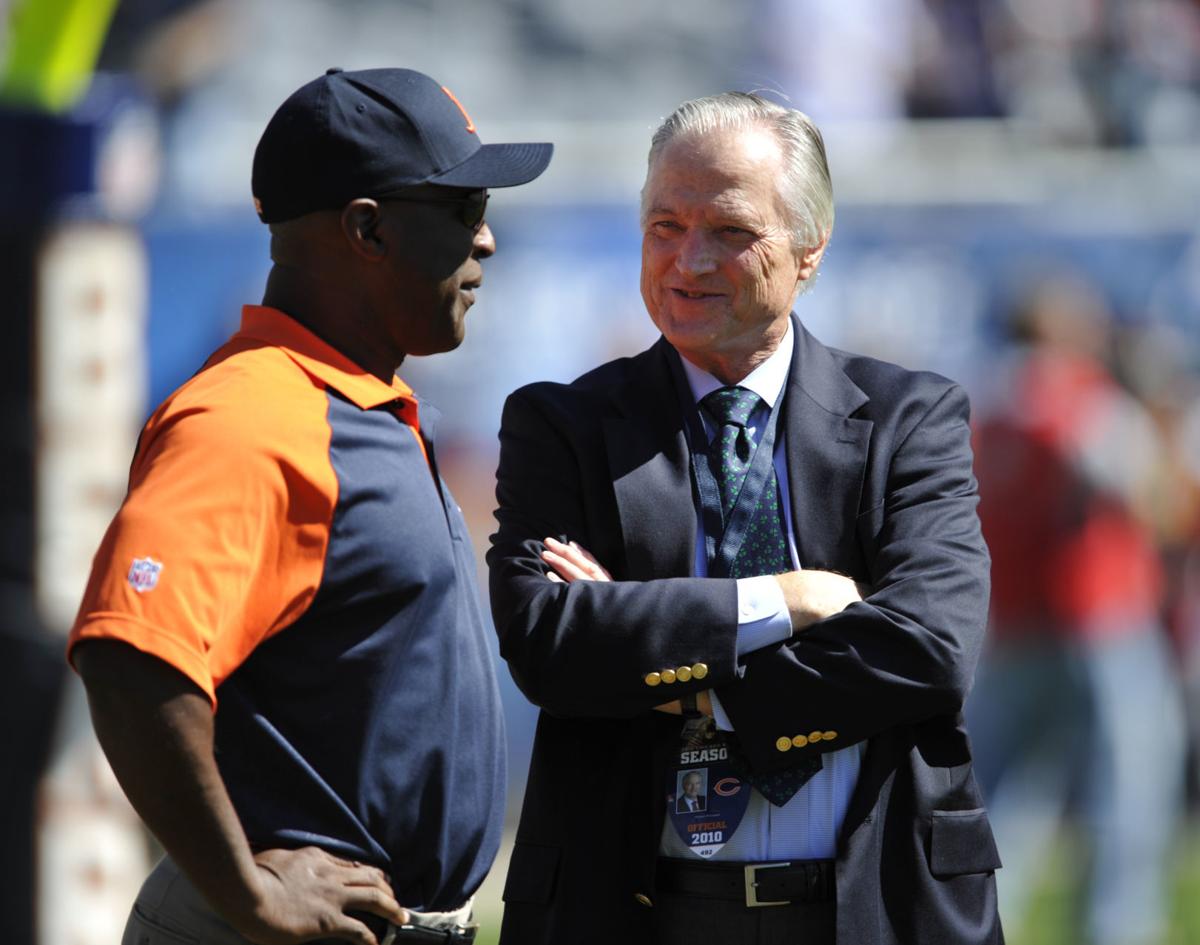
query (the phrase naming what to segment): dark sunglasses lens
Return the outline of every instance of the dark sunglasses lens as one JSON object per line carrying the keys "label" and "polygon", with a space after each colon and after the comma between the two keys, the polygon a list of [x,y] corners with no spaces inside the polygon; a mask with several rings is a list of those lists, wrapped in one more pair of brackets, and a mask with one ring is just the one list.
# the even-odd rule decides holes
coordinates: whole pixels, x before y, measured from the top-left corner
{"label": "dark sunglasses lens", "polygon": [[489,195],[485,189],[468,195],[464,199],[462,213],[463,222],[471,229],[477,230],[482,227]]}

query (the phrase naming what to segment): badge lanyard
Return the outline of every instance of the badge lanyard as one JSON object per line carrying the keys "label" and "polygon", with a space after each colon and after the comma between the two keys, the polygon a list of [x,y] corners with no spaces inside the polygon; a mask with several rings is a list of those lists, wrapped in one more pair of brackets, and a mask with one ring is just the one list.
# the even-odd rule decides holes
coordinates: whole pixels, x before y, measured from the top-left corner
{"label": "badge lanyard", "polygon": [[[747,810],[751,794],[750,784],[746,781],[735,734],[716,731],[710,718],[687,718],[677,749],[677,760],[668,768],[667,818],[690,853],[710,859],[734,836]],[[783,397],[782,391],[772,407],[735,504],[726,521],[721,501],[719,487],[708,462],[711,444],[677,352],[671,351],[669,358],[684,419],[692,474],[700,502],[709,577],[728,576],[764,490],[772,478],[776,434]]]}

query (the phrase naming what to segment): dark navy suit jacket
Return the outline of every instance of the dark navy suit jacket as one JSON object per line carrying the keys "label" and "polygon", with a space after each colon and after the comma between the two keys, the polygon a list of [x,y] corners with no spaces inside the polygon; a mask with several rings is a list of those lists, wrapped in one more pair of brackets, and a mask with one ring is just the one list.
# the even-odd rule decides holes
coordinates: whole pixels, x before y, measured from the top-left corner
{"label": "dark navy suit jacket", "polygon": [[[737,598],[735,581],[692,577],[696,519],[683,414],[668,360],[677,356],[664,340],[634,358],[612,361],[568,385],[536,384],[513,393],[504,409],[498,482],[498,527],[488,556],[493,610],[502,653],[522,691],[541,708],[525,801],[505,891],[504,944],[649,942],[657,845],[671,785],[662,784],[663,749],[679,731],[679,719],[652,711],[654,705],[709,687],[718,693],[751,763],[760,770],[781,769],[810,754],[868,742],[858,784],[840,835],[836,860],[839,943],[1001,943],[993,872],[1000,862],[972,771],[969,745],[960,710],[974,674],[987,614],[989,558],[980,532],[965,393],[945,378],[826,348],[793,318],[796,342],[782,413],[796,544],[802,566],[844,573],[871,587],[869,596],[784,643],[736,659]],[[614,582],[550,583],[538,555],[547,534],[576,539],[610,569]],[[648,686],[647,674],[700,663],[707,667],[703,679]],[[582,816],[571,800],[580,783],[594,784],[605,801]],[[783,749],[784,742],[817,730],[823,739]]]}

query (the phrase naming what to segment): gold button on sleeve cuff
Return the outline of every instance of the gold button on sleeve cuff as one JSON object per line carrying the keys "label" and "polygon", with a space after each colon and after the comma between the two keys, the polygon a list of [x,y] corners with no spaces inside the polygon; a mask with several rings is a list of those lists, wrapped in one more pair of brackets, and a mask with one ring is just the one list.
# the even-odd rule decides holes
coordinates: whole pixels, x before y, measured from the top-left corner
{"label": "gold button on sleeve cuff", "polygon": [[659,685],[661,681],[661,675],[657,672],[650,672],[644,677],[644,681],[647,686],[653,687]]}
{"label": "gold button on sleeve cuff", "polygon": [[692,669],[688,666],[680,666],[675,671],[676,679],[680,682],[688,682],[692,677]]}
{"label": "gold button on sleeve cuff", "polygon": [[676,672],[672,669],[662,670],[661,677],[662,682],[666,684],[673,684],[676,680]]}
{"label": "gold button on sleeve cuff", "polygon": [[830,741],[836,739],[838,735],[837,731],[831,730],[827,730],[822,733],[822,738],[826,741]]}
{"label": "gold button on sleeve cuff", "polygon": [[808,738],[801,734],[793,737],[791,741],[793,746],[800,748],[805,747],[808,743]]}
{"label": "gold button on sleeve cuff", "polygon": [[786,736],[780,736],[775,743],[778,751],[785,752],[791,749],[792,745],[792,740]]}
{"label": "gold button on sleeve cuff", "polygon": [[702,662],[698,662],[691,667],[691,674],[694,679],[701,680],[707,676],[708,672],[708,668],[706,664]]}
{"label": "gold button on sleeve cuff", "polygon": [[636,893],[634,896],[635,901],[639,904],[646,907],[652,907],[653,905],[652,901],[649,897],[642,893]]}
{"label": "gold button on sleeve cuff", "polygon": [[823,738],[822,732],[818,731],[814,731],[809,733],[808,738],[809,742],[820,742]]}

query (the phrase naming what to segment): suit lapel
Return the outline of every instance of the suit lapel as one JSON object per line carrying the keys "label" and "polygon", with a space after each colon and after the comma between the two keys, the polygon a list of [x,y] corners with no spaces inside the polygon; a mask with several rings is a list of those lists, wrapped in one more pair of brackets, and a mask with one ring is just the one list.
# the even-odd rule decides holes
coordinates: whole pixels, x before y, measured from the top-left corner
{"label": "suit lapel", "polygon": [[[667,358],[674,354],[662,338],[651,348],[632,360],[628,383],[613,396],[619,413],[604,422],[605,444],[618,510],[630,579],[692,574],[695,554],[696,517],[684,422]],[[857,515],[873,423],[850,416],[868,400],[865,394],[846,376],[830,353],[792,316],[796,342],[785,400],[790,505],[801,566],[852,572],[858,559],[854,523]]]}
{"label": "suit lapel", "polygon": [[614,396],[620,416],[606,418],[604,425],[605,444],[618,509],[629,579],[691,575],[695,556],[696,522],[684,422],[667,359],[670,353],[663,338],[651,348],[632,360],[629,383]]}
{"label": "suit lapel", "polygon": [[801,566],[855,573],[853,565],[859,561],[854,523],[857,518],[872,426],[871,421],[850,418],[869,398],[845,375],[827,348],[806,331],[793,314],[796,342],[786,395],[784,420],[787,432],[788,480],[793,526]]}

